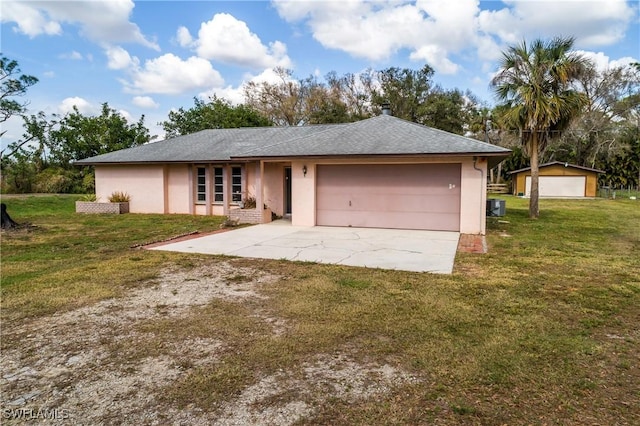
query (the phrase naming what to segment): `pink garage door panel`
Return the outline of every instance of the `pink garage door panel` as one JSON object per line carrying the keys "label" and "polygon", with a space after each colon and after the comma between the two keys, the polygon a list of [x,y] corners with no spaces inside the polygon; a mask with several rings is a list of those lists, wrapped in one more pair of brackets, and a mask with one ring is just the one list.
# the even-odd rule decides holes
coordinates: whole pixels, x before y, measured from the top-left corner
{"label": "pink garage door panel", "polygon": [[343,226],[460,231],[460,198],[461,164],[404,164],[402,165],[319,165],[317,173],[317,224],[328,226]]}

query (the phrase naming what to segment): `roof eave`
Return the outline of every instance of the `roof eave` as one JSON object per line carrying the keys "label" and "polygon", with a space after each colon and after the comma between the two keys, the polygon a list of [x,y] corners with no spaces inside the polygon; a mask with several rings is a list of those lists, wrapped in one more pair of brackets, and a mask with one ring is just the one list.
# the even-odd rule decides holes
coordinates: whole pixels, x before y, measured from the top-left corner
{"label": "roof eave", "polygon": [[[538,168],[542,168],[551,166],[556,165],[564,165],[564,167],[571,168],[588,171],[597,173],[602,174],[607,172],[599,169],[590,168],[558,161],[546,163],[538,165]],[[509,172],[510,175],[515,174],[522,172],[531,170],[531,167],[526,167],[520,169]]]}
{"label": "roof eave", "polygon": [[242,158],[231,158],[229,159],[218,159],[214,160],[210,159],[206,160],[199,159],[195,160],[164,160],[142,161],[80,161],[72,163],[75,166],[99,166],[106,165],[110,166],[127,165],[152,165],[175,164],[224,164],[232,162],[242,162],[253,161],[251,160],[246,160]]}
{"label": "roof eave", "polygon": [[481,157],[504,158],[508,157],[512,151],[506,152],[481,152],[441,153],[410,153],[404,154],[400,153],[394,154],[335,154],[291,155],[273,155],[251,156],[239,156],[231,157],[231,160],[244,160],[249,161],[272,160],[281,161],[285,160],[306,159],[321,159],[370,158],[413,158],[436,157]]}

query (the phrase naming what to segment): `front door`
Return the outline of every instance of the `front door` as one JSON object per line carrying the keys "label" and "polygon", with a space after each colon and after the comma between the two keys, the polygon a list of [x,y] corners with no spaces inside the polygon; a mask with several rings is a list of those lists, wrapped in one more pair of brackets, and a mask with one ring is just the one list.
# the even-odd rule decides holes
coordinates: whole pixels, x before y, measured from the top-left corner
{"label": "front door", "polygon": [[289,216],[292,212],[292,205],[291,198],[292,190],[291,167],[285,167],[284,170],[284,214]]}

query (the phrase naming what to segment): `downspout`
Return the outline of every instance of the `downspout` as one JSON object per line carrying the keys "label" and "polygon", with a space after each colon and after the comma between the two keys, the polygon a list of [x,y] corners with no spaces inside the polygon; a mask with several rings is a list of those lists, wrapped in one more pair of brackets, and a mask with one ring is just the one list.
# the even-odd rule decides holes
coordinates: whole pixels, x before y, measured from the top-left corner
{"label": "downspout", "polygon": [[[486,192],[485,181],[484,172],[481,168],[477,168],[476,165],[478,160],[478,156],[474,156],[473,159],[473,167],[475,170],[480,172],[481,176],[481,200],[483,192]],[[480,234],[482,234],[482,230],[483,212],[481,207],[480,212],[480,219],[479,223],[480,229]],[[485,203],[486,205],[486,200]]]}

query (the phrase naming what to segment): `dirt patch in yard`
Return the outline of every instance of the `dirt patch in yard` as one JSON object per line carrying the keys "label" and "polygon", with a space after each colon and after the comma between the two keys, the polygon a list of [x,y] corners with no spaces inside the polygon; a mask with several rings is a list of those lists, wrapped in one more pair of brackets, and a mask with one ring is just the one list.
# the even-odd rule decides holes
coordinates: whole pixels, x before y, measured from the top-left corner
{"label": "dirt patch in yard", "polygon": [[161,402],[164,387],[203,365],[215,366],[228,344],[223,336],[212,335],[186,338],[180,333],[159,336],[139,325],[197,314],[197,310],[217,301],[240,303],[250,306],[252,318],[264,323],[275,337],[289,331],[290,324],[272,313],[260,288],[277,282],[278,277],[256,269],[240,266],[228,261],[190,269],[173,268],[166,270],[156,279],[120,298],[105,300],[96,304],[60,314],[4,325],[2,332],[1,375],[0,379],[3,422],[23,423],[25,418],[40,419],[46,418],[61,423],[108,424],[203,424],[236,425],[264,424],[281,425],[291,424],[313,414],[316,406],[331,398],[353,400],[386,393],[395,386],[416,381],[412,376],[389,365],[357,363],[347,349],[330,354],[319,354],[303,363],[263,376],[210,412],[194,405],[181,408],[168,406]]}

